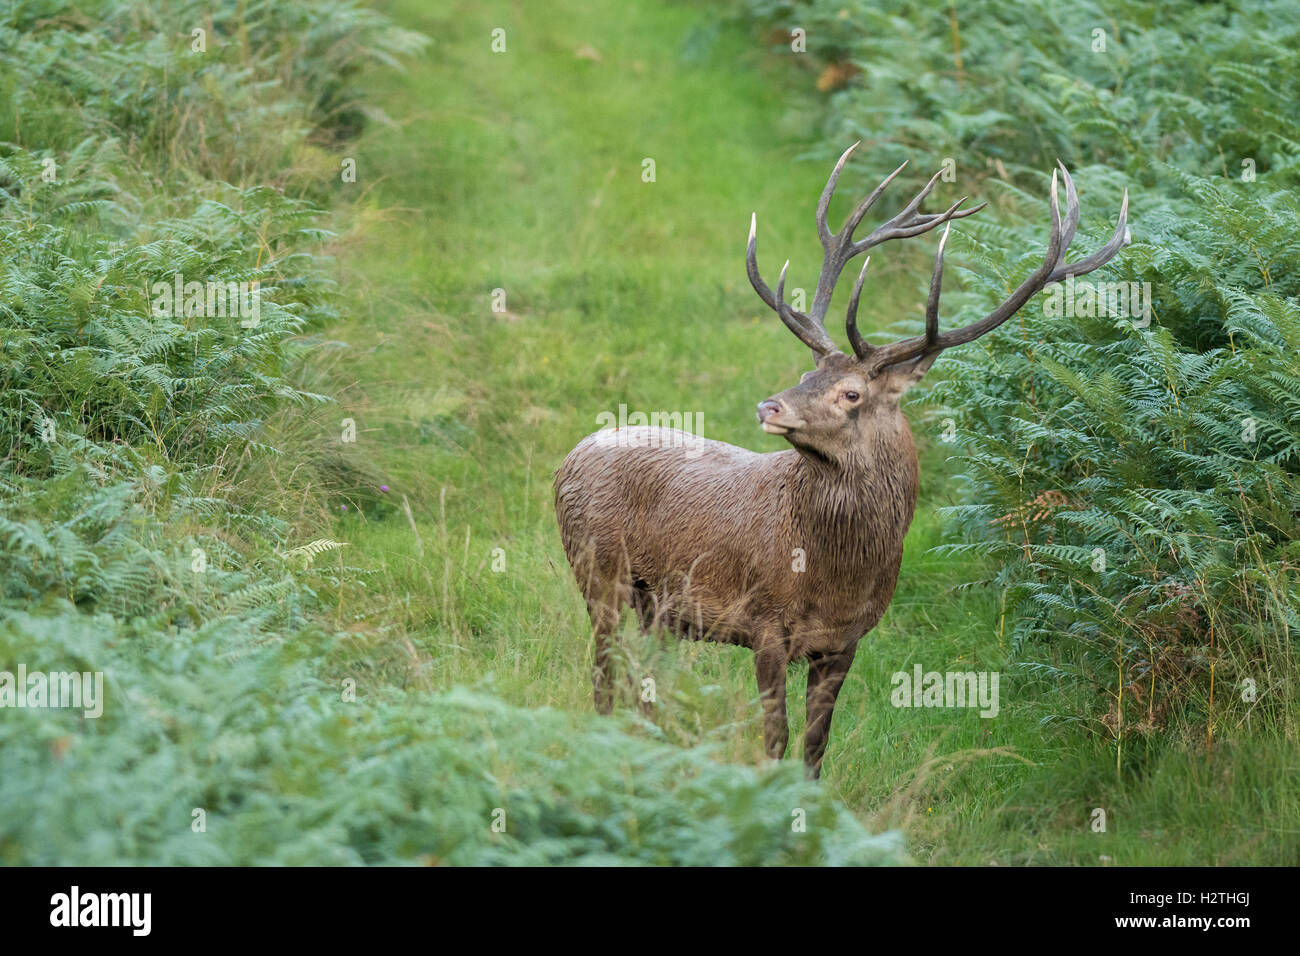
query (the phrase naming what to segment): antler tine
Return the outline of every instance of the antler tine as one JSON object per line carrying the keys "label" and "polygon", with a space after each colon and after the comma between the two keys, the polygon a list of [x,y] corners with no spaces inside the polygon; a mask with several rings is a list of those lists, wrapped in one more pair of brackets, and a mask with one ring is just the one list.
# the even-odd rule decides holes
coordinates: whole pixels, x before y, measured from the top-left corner
{"label": "antler tine", "polygon": [[871,349],[867,354],[874,370],[915,359],[927,364],[942,350],[971,341],[987,333],[1015,314],[1031,297],[1049,284],[1070,275],[1081,275],[1092,271],[1109,261],[1129,240],[1127,225],[1128,195],[1125,189],[1115,233],[1107,243],[1085,259],[1066,265],[1065,255],[1077,229],[1079,212],[1077,192],[1067,170],[1061,165],[1059,171],[1066,187],[1066,213],[1062,218],[1059,202],[1058,171],[1054,169],[1051,184],[1051,228],[1047,252],[1042,265],[1013,291],[1011,296],[984,318],[962,328],[939,334],[937,314],[942,270],[942,259],[948,233],[946,228],[938,251],[926,309],[926,334]]}
{"label": "antler tine", "polygon": [[943,269],[943,258],[951,227],[951,221],[949,221],[940,240],[935,260],[926,308],[926,324],[925,341],[928,348],[937,345],[938,329],[938,309],[941,293],[941,284]]}
{"label": "antler tine", "polygon": [[860,295],[871,256],[867,256],[854,286],[846,314],[846,329],[850,344],[855,354],[860,358],[869,353],[872,347],[862,336],[857,328],[856,319]]}
{"label": "antler tine", "polygon": [[890,220],[875,229],[864,239],[854,244],[865,249],[893,237],[891,232],[906,225],[915,225],[916,221],[931,218],[923,214],[918,216],[917,211],[921,202],[930,194],[943,172],[939,170],[931,178],[923,189],[897,214]]}
{"label": "antler tine", "polygon": [[1063,228],[1062,252],[1061,257],[1063,262],[1064,254],[1073,240],[1078,225],[1080,212],[1077,192],[1072,179],[1063,163],[1058,159],[1057,165],[1062,176],[1066,189],[1066,213]]}
{"label": "antler tine", "polygon": [[[900,165],[857,205],[839,232],[831,232],[827,220],[830,205],[840,177],[850,158],[860,143],[855,143],[842,153],[832,171],[820,196],[816,212],[817,232],[825,253],[811,308],[807,314],[796,311],[783,301],[784,269],[775,295],[759,275],[756,257],[756,215],[752,217],[746,261],[750,282],[766,304],[778,313],[786,325],[820,358],[837,350],[825,327],[825,319],[840,273],[849,260],[886,240],[915,236],[952,220],[972,215],[985,207],[986,203],[965,211],[961,209],[965,197],[940,214],[919,213],[919,206],[934,189],[942,173],[938,171],[920,192],[895,216],[864,239],[855,242],[852,235],[868,210],[907,164]],[[856,313],[865,271],[865,264],[854,290],[846,325],[855,354],[861,357],[873,349],[861,336],[856,327]]]}
{"label": "antler tine", "polygon": [[957,330],[945,333],[939,339],[937,344],[941,349],[973,340],[1000,324],[1017,311],[1031,297],[1046,285],[1055,265],[1064,254],[1061,217],[1059,203],[1057,170],[1053,170],[1051,185],[1051,228],[1047,253],[1043,264],[1018,287],[1009,298],[983,319]]}
{"label": "antler tine", "polygon": [[[929,292],[926,305],[926,327],[924,343],[927,349],[936,347],[938,336],[938,307],[940,302],[944,252],[951,228],[951,220],[946,225],[936,253]],[[865,360],[878,349],[864,339],[857,330],[856,317],[859,297],[866,271],[866,267],[870,260],[868,255],[854,288],[847,314],[846,325],[850,342],[859,360]]]}
{"label": "antler tine", "polygon": [[787,312],[793,316],[797,316],[801,320],[807,318],[786,304],[784,298],[784,290],[786,277],[790,263],[788,258],[783,265],[779,275],[775,294],[778,306],[778,311]]}
{"label": "antler tine", "polygon": [[[841,174],[848,160],[861,142],[857,141],[845,150],[837,162],[827,182],[819,199],[816,218],[819,238],[824,248],[829,249],[835,237],[831,232],[827,223],[829,205]],[[877,191],[887,184],[888,179]]]}
{"label": "antler tine", "polygon": [[942,213],[926,214],[918,212],[920,205],[933,190],[942,174],[942,170],[934,174],[924,188],[894,217],[862,240],[855,242],[852,235],[865,214],[888,186],[906,168],[906,161],[885,178],[854,210],[838,233],[831,233],[826,222],[826,214],[833,191],[844,166],[857,144],[842,155],[823,192],[818,209],[818,230],[826,251],[822,271],[810,314],[812,322],[822,326],[840,273],[850,259],[887,240],[918,235],[952,219],[970,216],[984,207],[985,203],[970,210],[960,210],[964,198]]}
{"label": "antler tine", "polygon": [[[909,238],[931,230],[940,224],[971,215],[986,207],[988,203],[982,203],[978,206],[968,210],[958,210],[968,197],[964,197],[943,213],[918,216],[914,224],[894,229],[887,235],[882,236],[878,240],[862,248],[869,248],[880,242],[896,238]],[[862,239],[862,244],[868,241]]]}
{"label": "antler tine", "polygon": [[866,197],[857,206],[847,221],[842,231],[850,237],[865,215],[888,186],[903,170],[909,164],[906,160],[890,174]]}
{"label": "antler tine", "polygon": [[823,327],[815,326],[808,317],[787,305],[783,298],[785,276],[789,261],[782,270],[775,295],[760,276],[756,255],[756,212],[751,216],[751,226],[747,244],[746,267],[748,277],[753,287],[763,301],[778,314],[786,326],[819,357],[836,351],[836,347]]}
{"label": "antler tine", "polygon": [[1061,260],[1050,276],[1048,282],[1060,281],[1069,276],[1077,276],[1089,273],[1109,261],[1122,248],[1132,240],[1127,225],[1128,203],[1128,192],[1125,188],[1122,198],[1121,207],[1116,228],[1110,240],[1090,256],[1071,264],[1064,264],[1064,249],[1061,255]]}
{"label": "antler tine", "polygon": [[987,202],[968,210],[958,211],[965,198],[956,203],[943,213],[925,214],[918,212],[920,203],[928,196],[942,174],[941,170],[933,175],[925,187],[897,215],[871,232],[868,236],[852,244],[852,254],[856,255],[890,239],[913,237],[934,228],[943,222],[972,215],[985,207]]}

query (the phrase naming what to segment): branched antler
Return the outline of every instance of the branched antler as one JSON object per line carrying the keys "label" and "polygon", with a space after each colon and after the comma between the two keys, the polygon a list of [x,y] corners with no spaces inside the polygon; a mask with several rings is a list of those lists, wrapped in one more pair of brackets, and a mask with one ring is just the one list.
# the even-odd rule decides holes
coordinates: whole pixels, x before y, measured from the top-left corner
{"label": "branched antler", "polygon": [[987,204],[961,211],[965,197],[942,213],[924,214],[918,208],[939,180],[940,172],[895,216],[856,242],[852,235],[864,216],[906,163],[899,167],[859,203],[838,233],[831,233],[826,221],[829,204],[841,173],[857,143],[841,155],[822,193],[817,208],[817,229],[825,254],[812,307],[807,315],[794,309],[783,300],[788,259],[781,271],[775,295],[761,278],[756,261],[756,215],[752,218],[747,250],[747,275],[758,294],[820,359],[838,350],[825,328],[825,317],[840,273],[849,260],[886,240],[916,236],[945,223],[935,260],[926,308],[925,334],[881,346],[873,346],[863,338],[856,324],[858,306],[869,258],[864,263],[852,292],[846,315],[846,331],[855,356],[874,374],[886,367],[909,361],[928,364],[943,350],[978,338],[1004,322],[1046,285],[1095,270],[1107,262],[1129,241],[1127,226],[1128,194],[1125,190],[1115,234],[1104,246],[1078,262],[1067,264],[1064,258],[1080,222],[1077,192],[1066,168],[1058,162],[1059,172],[1065,183],[1067,206],[1063,220],[1059,208],[1057,171],[1053,171],[1051,190],[1052,224],[1045,262],[988,316],[970,325],[939,334],[938,317],[944,253],[952,220],[975,214]]}
{"label": "branched antler", "polygon": [[[933,189],[942,173],[936,173],[922,190],[895,216],[862,239],[854,242],[853,233],[865,215],[890,183],[907,166],[906,161],[859,203],[838,233],[832,233],[827,223],[829,205],[839,178],[849,158],[859,144],[855,143],[842,154],[826,184],[817,207],[817,230],[825,255],[812,306],[808,314],[795,310],[784,301],[784,280],[789,262],[782,268],[775,295],[760,276],[756,259],[756,214],[752,217],[747,252],[747,273],[754,288],[766,304],[778,313],[787,326],[820,358],[838,350],[825,328],[825,318],[840,273],[849,260],[888,240],[916,236],[946,222],[978,212],[986,204],[960,211],[964,198],[942,213],[928,214],[919,212],[919,206]],[[850,307],[848,334],[856,352],[860,346],[869,347],[858,333],[855,322],[857,298],[863,280],[860,275]]]}
{"label": "branched antler", "polygon": [[1060,213],[1058,191],[1058,170],[1053,171],[1051,187],[1051,209],[1052,221],[1047,253],[1042,266],[1022,282],[1005,301],[982,319],[961,328],[939,334],[937,317],[947,229],[942,239],[937,253],[927,302],[925,334],[885,345],[860,348],[854,343],[855,355],[874,372],[888,366],[914,360],[928,364],[943,350],[976,339],[992,330],[1016,313],[1030,298],[1049,284],[1091,272],[1107,262],[1130,240],[1127,225],[1128,193],[1124,192],[1116,228],[1110,240],[1092,254],[1077,262],[1066,264],[1065,257],[1077,229],[1079,218],[1078,195],[1067,169],[1058,161],[1059,173],[1065,184],[1067,205],[1064,220]]}

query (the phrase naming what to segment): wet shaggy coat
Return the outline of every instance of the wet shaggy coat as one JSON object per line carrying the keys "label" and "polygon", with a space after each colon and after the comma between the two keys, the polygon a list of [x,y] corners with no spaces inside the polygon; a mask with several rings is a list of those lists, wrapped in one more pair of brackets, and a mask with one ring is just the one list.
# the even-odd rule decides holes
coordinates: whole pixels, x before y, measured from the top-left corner
{"label": "wet shaggy coat", "polygon": [[[919,487],[915,451],[895,457],[878,449],[862,449],[861,461],[850,467],[814,459],[792,450],[763,454],[669,429],[627,428],[602,431],[587,437],[568,455],[555,480],[555,504],[565,550],[587,601],[602,609],[634,603],[645,624],[692,630],[692,636],[755,648],[758,638],[779,636],[793,659],[843,648],[847,632],[860,636],[876,625],[891,599]],[[912,446],[905,422],[894,441]]]}
{"label": "wet shaggy coat", "polygon": [[739,644],[753,649],[765,716],[764,736],[769,757],[782,757],[788,740],[785,706],[785,673],[791,659],[809,658],[808,723],[804,759],[814,776],[819,771],[835,699],[861,637],[878,623],[892,597],[918,492],[917,454],[905,418],[901,414],[867,422],[870,439],[838,463],[793,449],[763,454],[681,432],[651,428],[609,429],[586,437],[566,458],[555,479],[555,505],[564,547],[586,601],[597,636],[593,684],[597,709],[607,713],[612,706],[608,651],[622,605],[634,607],[644,628],[662,627],[687,637]]}
{"label": "wet shaggy coat", "polygon": [[[663,627],[697,638],[741,644],[752,649],[764,715],[764,744],[769,757],[783,757],[788,740],[785,675],[791,659],[809,659],[804,760],[812,776],[819,775],[836,698],[862,636],[877,624],[892,599],[918,494],[918,457],[899,399],[923,376],[942,350],[977,339],[1003,323],[1048,284],[1090,272],[1109,261],[1128,240],[1126,192],[1112,238],[1091,255],[1068,265],[1065,257],[1079,222],[1078,194],[1064,165],[1051,179],[1052,224],[1044,262],[986,317],[940,334],[938,318],[944,251],[952,221],[976,213],[960,200],[942,213],[924,214],[919,207],[940,179],[940,171],[900,212],[859,241],[855,229],[902,165],[856,206],[839,232],[831,232],[826,218],[835,186],[857,143],[842,154],[819,200],[815,223],[825,254],[810,314],[797,311],[784,301],[785,267],[774,290],[763,280],[757,264],[757,219],[752,217],[745,265],[753,289],[812,352],[817,364],[798,384],[757,404],[762,430],[785,438],[793,448],[765,455],[669,429],[629,428],[601,431],[579,442],[556,474],[555,505],[565,550],[584,596],[595,631],[594,698],[602,713],[612,709],[609,643],[624,604],[634,607],[644,628]],[[866,271],[865,261],[850,297],[845,320],[853,357],[840,352],[824,326],[836,282],[847,262],[886,241],[919,235],[943,224],[925,309],[925,334],[882,345],[868,343],[857,328],[857,311]],[[1060,210],[1058,182],[1065,187],[1065,214]]]}

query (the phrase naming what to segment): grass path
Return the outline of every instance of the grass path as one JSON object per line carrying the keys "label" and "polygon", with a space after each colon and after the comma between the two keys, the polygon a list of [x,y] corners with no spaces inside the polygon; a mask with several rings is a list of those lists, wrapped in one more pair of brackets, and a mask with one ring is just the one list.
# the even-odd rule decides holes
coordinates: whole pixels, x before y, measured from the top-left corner
{"label": "grass path", "polygon": [[[343,412],[357,421],[358,441],[390,487],[389,505],[341,513],[335,533],[352,546],[353,563],[379,569],[342,597],[339,613],[359,635],[339,659],[408,688],[479,685],[523,706],[589,710],[587,621],[560,548],[550,503],[550,477],[569,447],[618,407],[702,412],[705,434],[762,451],[784,447],[754,427],[753,403],[791,383],[809,366],[806,352],[756,298],[744,277],[743,249],[750,211],[759,210],[761,260],[773,274],[788,254],[794,283],[811,281],[821,257],[810,221],[828,164],[799,159],[813,144],[811,91],[797,94],[746,31],[711,28],[713,12],[661,1],[540,4],[453,3],[438,11],[415,0],[384,5],[400,22],[435,39],[404,76],[376,78],[372,98],[397,125],[372,126],[356,155],[363,224],[338,249],[348,309],[330,337],[349,343],[332,371],[347,384]],[[1061,705],[1059,689],[1010,671],[992,590],[953,591],[979,571],[927,553],[941,538],[934,510],[956,493],[933,441],[938,427],[912,414],[929,462],[894,607],[862,648],[842,695],[827,760],[825,786],[878,825],[903,826],[918,860],[937,862],[1206,863],[1217,840],[1237,831],[1228,806],[1192,806],[1177,782],[1116,783],[1110,753],[1075,725],[1043,728],[1041,718]],[[762,753],[751,656],[742,650],[641,640],[628,634],[629,666],[657,680],[661,705],[652,732],[683,743],[714,741],[723,759],[756,764]],[[984,721],[972,710],[898,709],[889,704],[890,673],[924,669],[1002,672],[1000,717]],[[880,328],[919,303],[917,261],[892,252],[873,265],[872,311]],[[791,679],[792,742],[802,735],[802,672]],[[1109,832],[1090,831],[1093,807],[1108,808]],[[490,49],[495,28],[505,30],[505,53]],[[841,204],[866,181],[846,178]],[[644,160],[654,160],[655,182],[643,182]],[[494,290],[503,290],[505,313],[492,311]],[[1196,770],[1190,757],[1174,781]]]}

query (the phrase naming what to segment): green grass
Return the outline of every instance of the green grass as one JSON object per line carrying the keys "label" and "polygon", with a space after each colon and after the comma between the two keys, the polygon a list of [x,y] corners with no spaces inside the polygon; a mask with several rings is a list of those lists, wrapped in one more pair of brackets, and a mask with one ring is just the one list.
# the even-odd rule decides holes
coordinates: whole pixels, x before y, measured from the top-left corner
{"label": "green grass", "polygon": [[[763,770],[716,761],[713,748],[680,748],[634,726],[575,711],[514,707],[478,692],[431,693],[414,644],[387,619],[388,643],[374,640],[384,616],[366,613],[355,597],[399,608],[392,582],[325,535],[342,506],[379,519],[390,501],[366,445],[340,443],[340,405],[292,386],[338,386],[342,349],[319,334],[341,303],[322,273],[320,214],[291,197],[330,201],[358,102],[347,80],[364,60],[417,52],[419,38],[386,30],[386,21],[345,1],[227,0],[203,8],[212,46],[203,56],[160,26],[147,0],[107,0],[75,10],[55,0],[0,14],[0,48],[0,88],[18,91],[0,118],[0,471],[0,860],[6,864],[700,863],[903,863],[898,834],[875,835],[791,765]],[[187,274],[258,277],[271,282],[261,327],[248,334],[227,315],[155,316],[145,295],[157,277],[182,267]],[[10,706],[11,674],[28,671],[83,670],[104,676],[103,714],[88,720],[79,710]],[[191,135],[245,124],[267,149],[243,150],[224,133],[212,149]],[[467,434],[453,418],[414,423],[451,436]],[[186,103],[185,123],[173,123],[172,93]],[[55,182],[43,177],[47,157],[61,170]],[[258,103],[231,96],[230,82]]]}
{"label": "green grass", "polygon": [[[616,408],[702,412],[705,435],[765,451],[786,447],[754,426],[753,404],[797,380],[810,356],[749,289],[742,260],[750,212],[757,210],[764,273],[791,257],[791,287],[811,285],[821,258],[811,216],[836,142],[817,126],[826,102],[775,57],[752,24],[717,25],[725,10],[657,0],[380,5],[403,27],[428,35],[359,43],[365,12],[313,4],[223,1],[213,8],[212,56],[195,58],[143,0],[95,5],[101,26],[50,1],[41,43],[0,55],[1,128],[22,150],[2,150],[6,248],[0,373],[17,382],[3,423],[13,448],[1,463],[0,667],[103,670],[109,698],[103,719],[31,709],[0,714],[0,861],[7,863],[750,863],[899,862],[895,829],[919,863],[1294,863],[1299,856],[1295,726],[1284,719],[1217,728],[1215,748],[1175,732],[1127,739],[1120,767],[1094,698],[1044,672],[1022,668],[988,567],[934,552],[947,533],[937,509],[964,501],[937,422],[910,410],[923,459],[922,497],[892,609],[864,643],[841,695],[821,785],[801,780],[802,666],[791,677],[792,752],[782,768],[765,768],[750,653],[623,633],[625,665],[658,685],[652,720],[625,704],[611,720],[590,713],[590,627],[561,549],[551,505],[551,477],[569,448]],[[194,241],[193,268],[272,270],[299,319],[258,347],[223,324],[187,320],[182,331],[147,322],[140,246],[172,233]],[[891,707],[891,674],[919,663],[927,670],[999,670],[1002,713]],[[879,330],[919,313],[932,242],[874,256],[864,323]],[[269,375],[255,402],[189,409],[185,368],[226,336],[253,351],[189,377],[241,393],[250,369]],[[337,238],[309,210],[285,207],[286,232],[249,213],[275,197],[262,182],[327,206]],[[146,346],[102,346],[103,375],[71,367],[83,327],[99,336],[151,334]],[[207,198],[231,202],[245,219],[221,234],[190,221]],[[66,359],[59,376],[30,376],[28,341]],[[18,395],[59,419],[59,442],[40,440]],[[858,167],[846,174],[833,218],[873,181]],[[61,159],[60,191],[36,184],[44,152]],[[370,54],[403,58],[406,73],[357,71]],[[150,421],[165,412],[175,434],[212,441],[165,442]],[[143,351],[158,388],[129,388]],[[290,552],[320,538],[346,543],[308,559]],[[808,809],[808,839],[793,838],[793,809]],[[338,399],[293,404],[289,387]],[[208,548],[209,570],[191,571],[194,545]],[[356,159],[357,182],[339,181],[341,159]],[[78,69],[77,49],[98,49],[93,70]],[[71,202],[100,192],[115,202],[89,208]],[[345,418],[356,421],[356,445],[339,443]],[[1105,835],[1089,828],[1096,807],[1109,815]],[[492,29],[506,30],[507,52],[492,53]],[[489,826],[498,807],[511,821],[503,834]],[[38,257],[24,237],[40,228],[45,239]],[[206,810],[207,831],[191,829],[193,809]],[[656,182],[642,182],[643,159],[655,160]],[[256,144],[230,131],[257,128]]]}
{"label": "green grass", "polygon": [[[376,78],[369,94],[398,124],[371,130],[356,149],[363,216],[337,253],[347,319],[328,333],[350,345],[331,372],[346,388],[341,412],[357,420],[359,446],[399,499],[409,500],[414,527],[396,505],[348,510],[332,533],[350,544],[349,561],[379,571],[343,590],[338,621],[359,635],[333,655],[332,668],[406,686],[482,685],[516,706],[590,710],[588,622],[560,548],[550,501],[551,476],[568,449],[616,407],[704,412],[705,434],[761,451],[783,447],[754,428],[752,404],[798,379],[808,354],[754,296],[743,274],[743,246],[750,211],[758,210],[760,261],[773,276],[788,255],[793,285],[810,283],[821,260],[810,221],[827,166],[800,158],[812,150],[813,90],[793,91],[743,27],[714,28],[715,13],[672,3],[556,3],[545,8],[459,3],[438,14],[413,1],[385,7],[402,25],[435,37],[433,47],[404,75]],[[875,825],[903,827],[915,858],[928,863],[1294,863],[1300,843],[1293,735],[1227,731],[1208,755],[1199,740],[1137,740],[1117,774],[1113,749],[1077,691],[1014,668],[997,592],[960,586],[982,579],[982,568],[926,553],[943,539],[935,508],[957,500],[934,424],[913,411],[913,427],[923,448],[923,490],[894,605],[861,647],[838,707],[822,785]],[[629,627],[622,643],[631,669],[657,679],[657,731],[676,743],[712,742],[728,761],[760,763],[761,739],[751,656],[744,650],[641,639]],[[1002,713],[988,721],[969,711],[892,708],[888,675],[918,662],[928,670],[1000,670]],[[927,250],[884,250],[872,267],[869,314],[879,329],[916,310]],[[792,742],[802,733],[802,671],[791,680]],[[1097,806],[1108,812],[1107,833],[1092,833],[1089,816]],[[505,28],[507,52],[492,53],[490,33]],[[846,176],[838,203],[867,183]],[[492,292],[505,289],[507,313],[492,312]],[[645,157],[655,159],[656,182],[641,181]],[[505,571],[491,569],[499,547]]]}

